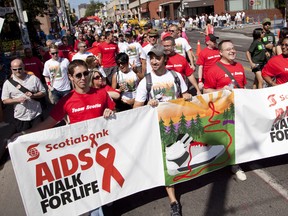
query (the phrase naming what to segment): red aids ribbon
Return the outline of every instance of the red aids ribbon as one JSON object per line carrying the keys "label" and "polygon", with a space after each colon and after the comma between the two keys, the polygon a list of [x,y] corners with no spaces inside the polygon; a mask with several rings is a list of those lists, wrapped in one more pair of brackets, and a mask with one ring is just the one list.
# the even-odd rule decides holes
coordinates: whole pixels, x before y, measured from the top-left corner
{"label": "red aids ribbon", "polygon": [[[96,158],[96,162],[104,168],[104,172],[102,180],[102,189],[110,193],[110,189],[111,177],[113,177],[122,188],[123,185],[125,180],[123,177],[113,164],[114,162],[116,152],[115,150],[110,144],[106,143],[97,148]],[[100,153],[105,150],[108,149],[107,156],[105,157]]]}
{"label": "red aids ribbon", "polygon": [[90,147],[93,148],[94,144],[97,148],[98,144],[96,140],[96,135],[95,134],[91,134],[90,133],[89,138],[91,141]]}

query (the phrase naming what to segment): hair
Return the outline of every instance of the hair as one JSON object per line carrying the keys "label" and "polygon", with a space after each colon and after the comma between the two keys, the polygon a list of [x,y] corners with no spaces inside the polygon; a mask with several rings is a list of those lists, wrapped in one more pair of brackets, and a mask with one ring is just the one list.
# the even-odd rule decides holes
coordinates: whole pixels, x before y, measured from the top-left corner
{"label": "hair", "polygon": [[85,45],[86,47],[86,43],[81,41],[82,42],[79,42],[77,46],[78,48],[78,50],[81,46]]}
{"label": "hair", "polygon": [[103,78],[103,77],[100,71],[96,69],[93,69],[89,74],[89,82],[88,82],[90,87],[94,87],[93,78],[96,72],[97,73]]}
{"label": "hair", "polygon": [[161,41],[172,41],[172,45],[174,46],[175,44],[175,40],[172,36],[168,36],[162,39],[164,40]]}
{"label": "hair", "polygon": [[125,53],[119,53],[118,55],[117,53],[116,60],[117,64],[122,63],[129,63],[129,56]]}
{"label": "hair", "polygon": [[86,58],[86,62],[89,69],[91,69],[92,63],[97,59],[96,56],[92,55],[90,56],[89,56]]}
{"label": "hair", "polygon": [[88,69],[88,66],[85,61],[76,59],[76,60],[71,61],[68,67],[68,72],[72,77],[74,73],[74,69],[79,66],[82,66]]}
{"label": "hair", "polygon": [[179,27],[175,24],[170,24],[169,28],[174,27],[177,29],[175,30],[179,30]]}
{"label": "hair", "polygon": [[262,35],[263,29],[261,28],[257,28],[253,30],[253,35],[252,33],[253,37],[253,40],[257,40],[257,39],[261,38],[261,33]]}
{"label": "hair", "polygon": [[111,34],[113,33],[110,31],[106,31],[105,34],[105,39],[107,39],[110,35]]}
{"label": "hair", "polygon": [[58,50],[58,46],[54,44],[52,44],[49,46],[49,50],[52,49],[54,49]]}
{"label": "hair", "polygon": [[66,37],[68,36],[62,36],[61,40],[63,41],[68,38]]}
{"label": "hair", "polygon": [[288,37],[288,27],[284,27],[280,30],[279,39],[279,43],[281,44],[284,39]]}
{"label": "hair", "polygon": [[223,43],[229,43],[227,42],[232,43],[234,43],[230,40],[222,40],[218,45],[218,49],[221,50],[222,50]]}

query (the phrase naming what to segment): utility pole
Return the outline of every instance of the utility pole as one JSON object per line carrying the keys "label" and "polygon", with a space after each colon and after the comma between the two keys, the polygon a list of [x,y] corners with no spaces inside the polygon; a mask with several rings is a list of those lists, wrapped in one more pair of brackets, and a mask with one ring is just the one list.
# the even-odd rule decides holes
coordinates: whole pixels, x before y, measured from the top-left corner
{"label": "utility pole", "polygon": [[13,0],[14,4],[14,6],[19,22],[19,26],[21,33],[22,41],[24,49],[25,48],[31,48],[31,44],[27,27],[26,26],[23,14],[23,9],[21,0]]}
{"label": "utility pole", "polygon": [[139,2],[138,11],[138,19],[140,23],[141,17],[141,0],[137,1]]}

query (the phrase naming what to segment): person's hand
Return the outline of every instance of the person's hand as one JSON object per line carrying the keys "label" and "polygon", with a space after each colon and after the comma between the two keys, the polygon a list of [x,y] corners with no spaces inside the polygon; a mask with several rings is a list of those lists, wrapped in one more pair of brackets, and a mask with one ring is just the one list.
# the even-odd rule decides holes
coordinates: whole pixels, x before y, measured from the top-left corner
{"label": "person's hand", "polygon": [[197,90],[196,94],[199,95],[201,95],[203,93],[199,90],[200,91]]}
{"label": "person's hand", "polygon": [[194,71],[195,71],[195,67],[196,68],[194,64],[190,64],[190,68]]}
{"label": "person's hand", "polygon": [[233,89],[231,86],[227,85],[223,87],[223,90],[228,90],[232,91]]}
{"label": "person's hand", "polygon": [[271,43],[267,44],[264,46],[268,49],[272,50],[273,48],[273,44]]}
{"label": "person's hand", "polygon": [[26,92],[25,95],[30,98],[33,94],[30,92]]}
{"label": "person's hand", "polygon": [[186,101],[191,101],[192,97],[192,95],[188,93],[184,93],[186,94],[183,94],[183,99]]}
{"label": "person's hand", "polygon": [[25,97],[19,97],[18,99],[17,97],[17,102],[21,104],[22,104],[29,98]]}
{"label": "person's hand", "polygon": [[103,113],[103,117],[105,118],[109,118],[110,116],[114,115],[114,111],[108,108],[106,108]]}
{"label": "person's hand", "polygon": [[152,107],[157,107],[159,103],[158,100],[152,99],[148,101],[148,105],[150,105]]}
{"label": "person's hand", "polygon": [[270,53],[269,52],[265,52],[266,57],[269,58],[270,58]]}
{"label": "person's hand", "polygon": [[202,90],[204,86],[203,82],[199,82],[198,85],[199,89]]}
{"label": "person's hand", "polygon": [[136,64],[135,63],[135,59],[132,64],[130,62],[129,64],[132,70],[136,73],[138,73]]}
{"label": "person's hand", "polygon": [[55,90],[54,89],[51,85],[48,85],[48,89],[51,91]]}
{"label": "person's hand", "polygon": [[250,65],[252,70],[253,69],[257,66],[255,63],[251,63]]}

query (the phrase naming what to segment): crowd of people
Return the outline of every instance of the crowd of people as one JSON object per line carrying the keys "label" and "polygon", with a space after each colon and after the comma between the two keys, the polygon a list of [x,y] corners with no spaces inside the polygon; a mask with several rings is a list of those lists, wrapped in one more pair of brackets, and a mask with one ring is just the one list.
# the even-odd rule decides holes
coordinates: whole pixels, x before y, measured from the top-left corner
{"label": "crowd of people", "polygon": [[[127,23],[120,26],[115,23],[109,23],[105,25],[98,23],[94,26],[84,24],[71,29],[66,29],[61,39],[51,35],[44,36],[39,30],[39,40],[47,46],[43,48],[37,42],[32,49],[26,47],[24,58],[17,58],[11,61],[10,67],[12,74],[7,76],[2,88],[1,98],[4,105],[13,105],[14,111],[14,120],[10,126],[12,127],[11,134],[14,138],[20,135],[51,128],[64,119],[66,124],[70,124],[102,116],[108,119],[117,112],[139,107],[147,104],[154,107],[163,102],[181,97],[189,101],[193,96],[225,89],[244,88],[247,83],[244,68],[240,63],[235,61],[237,52],[232,40],[223,40],[217,43],[218,38],[211,29],[204,32],[206,48],[201,51],[197,60],[193,52],[183,24],[166,26],[161,34],[148,23],[143,29],[134,27]],[[253,42],[246,54],[252,70],[255,75],[255,80],[253,88],[263,88],[265,81],[268,85],[273,86],[288,82],[287,68],[288,46],[288,31],[286,27],[281,30],[279,41],[276,46],[275,36],[270,32],[271,20],[267,18],[263,20],[263,28],[258,28],[253,31]],[[171,206],[171,215],[176,216],[181,215],[181,207],[175,196],[175,189],[172,185],[166,187]],[[209,21],[203,25],[203,29],[210,24],[215,27],[230,22],[229,18],[224,20],[209,16]],[[231,168],[239,180],[246,181],[246,175],[237,164]],[[50,115],[43,121],[43,111],[48,100],[53,106]],[[90,215],[103,215],[101,208],[92,211]],[[242,22],[246,15],[239,12],[237,21]],[[90,110],[80,109],[88,105],[95,108]],[[96,104],[101,104],[101,106],[92,106]]]}

